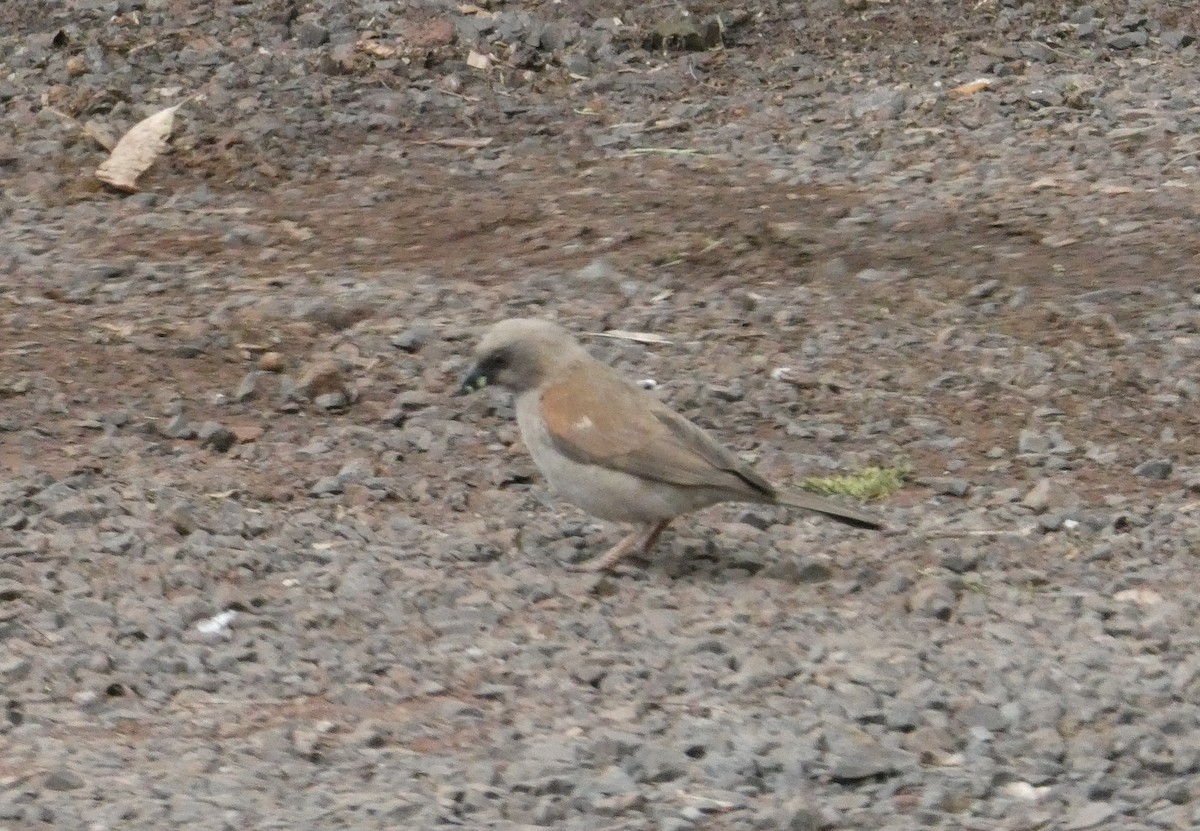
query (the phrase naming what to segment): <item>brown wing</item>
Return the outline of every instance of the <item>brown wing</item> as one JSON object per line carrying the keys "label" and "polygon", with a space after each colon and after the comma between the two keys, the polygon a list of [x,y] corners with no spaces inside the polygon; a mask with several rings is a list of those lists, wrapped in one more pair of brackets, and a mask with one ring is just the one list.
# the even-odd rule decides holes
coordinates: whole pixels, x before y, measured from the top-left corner
{"label": "brown wing", "polygon": [[691,487],[725,488],[751,496],[771,497],[775,490],[748,466],[701,429],[602,364],[569,374],[570,378],[545,388],[540,397],[547,429],[559,452],[578,462],[598,465],[648,479]]}

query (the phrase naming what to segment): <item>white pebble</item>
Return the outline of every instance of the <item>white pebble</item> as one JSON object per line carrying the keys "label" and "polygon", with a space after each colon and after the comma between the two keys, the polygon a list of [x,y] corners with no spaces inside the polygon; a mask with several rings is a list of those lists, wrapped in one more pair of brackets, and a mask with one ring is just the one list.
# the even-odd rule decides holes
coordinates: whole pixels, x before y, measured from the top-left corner
{"label": "white pebble", "polygon": [[1049,789],[1048,787],[1036,787],[1027,782],[1021,781],[1013,781],[1003,786],[1002,792],[1009,797],[1026,801],[1035,801],[1045,794]]}
{"label": "white pebble", "polygon": [[196,624],[196,629],[203,634],[210,635],[219,635],[224,633],[232,622],[237,618],[237,611],[227,610],[216,615],[206,620],[201,621]]}

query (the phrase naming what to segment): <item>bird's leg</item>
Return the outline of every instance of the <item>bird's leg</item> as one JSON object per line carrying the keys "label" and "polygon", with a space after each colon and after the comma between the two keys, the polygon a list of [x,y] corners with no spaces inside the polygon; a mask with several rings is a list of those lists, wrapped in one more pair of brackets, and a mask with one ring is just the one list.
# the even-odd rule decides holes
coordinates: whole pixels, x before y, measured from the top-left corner
{"label": "bird's leg", "polygon": [[649,556],[651,550],[663,532],[672,521],[668,519],[660,522],[651,529],[642,546],[643,554]]}
{"label": "bird's leg", "polygon": [[670,520],[665,520],[650,526],[636,529],[598,558],[584,563],[571,566],[571,570],[590,572],[606,571],[610,570],[619,562],[627,556],[640,548],[643,554],[648,554],[661,534],[669,524]]}
{"label": "bird's leg", "polygon": [[594,572],[609,570],[622,559],[636,549],[642,532],[635,530],[622,539],[601,556],[589,561],[567,566],[571,571]]}

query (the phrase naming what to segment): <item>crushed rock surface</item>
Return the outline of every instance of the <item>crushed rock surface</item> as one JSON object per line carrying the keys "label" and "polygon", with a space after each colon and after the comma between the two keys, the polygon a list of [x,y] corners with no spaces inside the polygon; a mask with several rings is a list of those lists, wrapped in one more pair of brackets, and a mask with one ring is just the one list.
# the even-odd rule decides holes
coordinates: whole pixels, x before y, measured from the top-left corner
{"label": "crushed rock surface", "polygon": [[[688,19],[655,4],[573,3],[70,1],[0,7],[0,575],[0,829],[458,828],[683,831],[690,829],[1176,829],[1200,827],[1200,508],[1199,109],[1193,98],[1200,12],[1176,3],[854,2],[692,4]],[[504,394],[453,395],[480,327],[513,314],[552,316],[582,334],[618,329],[664,335],[669,345],[587,338],[589,346],[783,483],[903,461],[915,478],[880,506],[893,530],[874,536],[773,508],[723,505],[677,522],[636,574],[592,577],[562,568],[604,550],[618,532],[554,500],[524,453]],[[186,97],[171,144],[130,196],[109,191],[91,176],[107,153],[97,142]]]}

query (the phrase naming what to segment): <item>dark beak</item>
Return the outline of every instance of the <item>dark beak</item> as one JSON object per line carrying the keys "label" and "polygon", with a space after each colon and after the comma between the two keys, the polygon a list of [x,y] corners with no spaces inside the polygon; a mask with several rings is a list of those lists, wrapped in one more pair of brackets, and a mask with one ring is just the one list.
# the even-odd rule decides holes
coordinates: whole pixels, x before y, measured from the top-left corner
{"label": "dark beak", "polygon": [[488,382],[486,375],[482,372],[479,365],[474,365],[463,378],[459,390],[459,395],[465,395],[471,393],[486,386]]}

